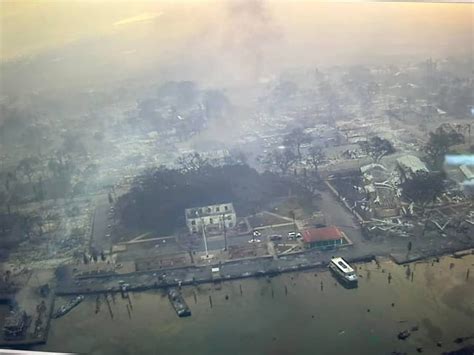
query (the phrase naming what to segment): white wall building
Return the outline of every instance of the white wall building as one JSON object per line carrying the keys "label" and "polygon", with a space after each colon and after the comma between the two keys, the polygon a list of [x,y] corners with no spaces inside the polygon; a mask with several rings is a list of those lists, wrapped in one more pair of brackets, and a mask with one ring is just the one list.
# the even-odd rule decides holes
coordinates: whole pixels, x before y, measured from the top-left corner
{"label": "white wall building", "polygon": [[236,214],[232,203],[221,203],[223,204],[218,204],[193,208],[189,208],[185,210],[186,224],[190,233],[197,233],[202,231],[202,227],[204,226],[207,232],[213,233],[218,232],[223,232],[224,226],[228,229],[236,227],[237,219]]}

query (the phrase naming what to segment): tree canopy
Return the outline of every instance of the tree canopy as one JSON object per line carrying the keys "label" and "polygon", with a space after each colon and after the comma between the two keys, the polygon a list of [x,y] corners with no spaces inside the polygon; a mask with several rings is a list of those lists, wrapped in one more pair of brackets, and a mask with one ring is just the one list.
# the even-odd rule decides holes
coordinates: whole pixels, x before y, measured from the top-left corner
{"label": "tree canopy", "polygon": [[184,212],[186,208],[210,205],[225,202],[233,202],[235,208],[240,215],[250,214],[253,209],[261,209],[274,198],[288,195],[289,188],[293,192],[302,196],[308,195],[302,188],[291,182],[272,173],[260,174],[255,170],[246,165],[241,164],[218,166],[212,166],[207,164],[197,169],[170,169],[162,167],[148,172],[135,181],[130,191],[118,199],[117,206],[124,226],[133,229],[155,229],[159,235],[166,235],[172,233],[180,226],[184,226]]}
{"label": "tree canopy", "polygon": [[408,179],[400,186],[402,187],[404,196],[409,199],[424,206],[434,201],[444,190],[444,184],[445,174],[441,172],[431,173],[419,172],[410,179]]}

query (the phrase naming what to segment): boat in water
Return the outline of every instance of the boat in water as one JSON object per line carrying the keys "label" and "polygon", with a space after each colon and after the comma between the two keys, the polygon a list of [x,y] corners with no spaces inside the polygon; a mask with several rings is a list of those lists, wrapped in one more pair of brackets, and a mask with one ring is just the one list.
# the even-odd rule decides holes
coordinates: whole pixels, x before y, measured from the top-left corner
{"label": "boat in water", "polygon": [[191,312],[189,308],[184,299],[178,290],[174,289],[170,289],[168,292],[168,297],[172,305],[176,312],[179,317],[184,317],[191,316]]}
{"label": "boat in water", "polygon": [[358,283],[358,278],[353,268],[341,257],[332,258],[329,264],[329,267],[338,278],[341,281],[348,286],[357,287]]}
{"label": "boat in water", "polygon": [[66,314],[84,300],[84,295],[80,295],[72,299],[67,303],[66,304],[61,306],[52,314],[52,318],[58,318],[63,316]]}

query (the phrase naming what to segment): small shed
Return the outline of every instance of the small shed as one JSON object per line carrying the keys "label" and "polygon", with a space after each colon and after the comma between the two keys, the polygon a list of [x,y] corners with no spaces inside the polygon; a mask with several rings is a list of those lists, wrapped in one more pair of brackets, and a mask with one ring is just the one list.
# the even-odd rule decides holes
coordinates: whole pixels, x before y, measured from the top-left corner
{"label": "small shed", "polygon": [[330,226],[328,227],[307,229],[302,232],[302,236],[303,242],[306,248],[315,248],[324,250],[333,248],[343,244],[344,237],[342,232],[338,228],[334,226]]}

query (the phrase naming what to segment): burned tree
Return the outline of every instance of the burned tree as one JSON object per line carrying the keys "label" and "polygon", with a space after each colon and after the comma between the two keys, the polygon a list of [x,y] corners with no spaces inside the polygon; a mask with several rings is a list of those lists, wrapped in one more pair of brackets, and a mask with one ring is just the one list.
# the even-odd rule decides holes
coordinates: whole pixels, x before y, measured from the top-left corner
{"label": "burned tree", "polygon": [[447,129],[446,127],[440,126],[434,132],[430,132],[430,137],[428,142],[425,147],[425,151],[427,155],[429,161],[432,166],[438,168],[442,166],[445,156],[453,145],[459,144],[464,142],[464,136],[453,129]]}
{"label": "burned tree", "polygon": [[321,147],[312,145],[308,150],[306,157],[306,163],[312,167],[313,169],[314,174],[317,174],[318,170],[319,167],[325,158],[325,155]]}
{"label": "burned tree", "polygon": [[259,159],[262,165],[267,169],[271,171],[278,170],[282,175],[286,175],[292,166],[296,163],[297,159],[296,155],[292,150],[288,149],[278,149],[268,153],[264,156]]}
{"label": "burned tree", "polygon": [[364,142],[358,143],[363,151],[372,158],[374,162],[378,163],[384,155],[385,156],[391,154],[395,152],[395,150],[391,142],[386,139],[382,138],[378,136],[374,136]]}
{"label": "burned tree", "polygon": [[444,191],[444,185],[445,173],[435,173],[419,172],[411,178],[406,180],[401,186],[402,187],[404,196],[410,200],[420,205],[424,211],[427,205],[434,202],[437,197]]}
{"label": "burned tree", "polygon": [[27,157],[29,158],[22,159],[19,163],[16,169],[16,170],[24,175],[28,178],[28,182],[30,183],[32,182],[32,178],[40,162],[38,158],[36,157]]}
{"label": "burned tree", "polygon": [[302,158],[301,147],[304,144],[310,143],[311,139],[310,135],[305,132],[302,128],[296,128],[289,132],[285,137],[283,142],[286,147],[294,151],[297,157],[300,162]]}

